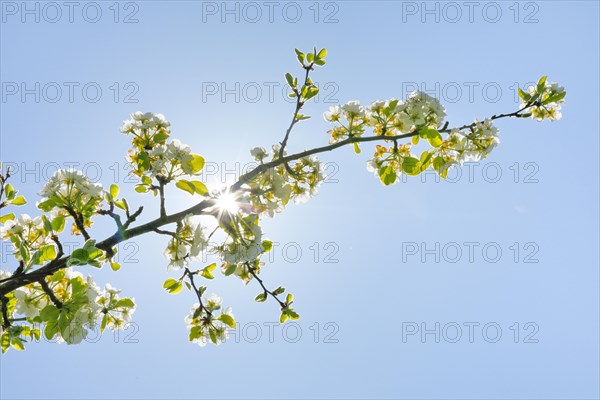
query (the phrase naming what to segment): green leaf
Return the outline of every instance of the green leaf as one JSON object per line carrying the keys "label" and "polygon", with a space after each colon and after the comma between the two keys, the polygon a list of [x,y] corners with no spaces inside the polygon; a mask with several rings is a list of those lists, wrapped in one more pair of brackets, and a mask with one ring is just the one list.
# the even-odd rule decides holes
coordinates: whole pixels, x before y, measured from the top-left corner
{"label": "green leaf", "polygon": [[263,292],[256,296],[254,300],[257,302],[262,302],[266,301],[267,297],[267,294]]}
{"label": "green leaf", "polygon": [[146,171],[150,166],[150,159],[148,153],[145,151],[143,151],[138,154],[137,159],[137,166],[139,171],[142,172]]}
{"label": "green leaf", "polygon": [[236,328],[236,324],[234,318],[231,316],[227,314],[221,314],[217,319],[227,325],[231,328]]}
{"label": "green leaf", "polygon": [[28,263],[31,257],[30,251],[24,243],[21,243],[19,247],[19,252],[21,256],[21,257],[25,263]]}
{"label": "green leaf", "polygon": [[164,144],[168,138],[169,137],[166,131],[161,130],[153,136],[153,138],[154,142],[160,144]]}
{"label": "green leaf", "polygon": [[7,200],[12,200],[16,194],[16,192],[12,186],[12,185],[8,184],[5,184],[4,189],[5,195]]}
{"label": "green leaf", "polygon": [[6,353],[6,352],[10,346],[10,336],[8,331],[4,331],[6,332],[3,332],[0,338],[0,345],[3,354]]}
{"label": "green leaf", "polygon": [[404,157],[402,164],[402,168],[405,173],[409,175],[418,175],[421,171],[421,164],[420,160],[414,157],[406,157],[405,159]]}
{"label": "green leaf", "polygon": [[106,327],[106,326],[108,322],[108,314],[105,314],[102,319],[100,327],[100,333],[102,333]]}
{"label": "green leaf", "polygon": [[196,193],[203,196],[208,194],[208,190],[205,184],[199,181],[190,181],[181,179],[176,183],[176,187],[185,191],[193,195]]}
{"label": "green leaf", "polygon": [[117,271],[119,270],[121,266],[120,263],[116,262],[111,262],[110,264],[111,268],[113,271]]}
{"label": "green leaf", "polygon": [[360,154],[361,152],[360,148],[358,143],[354,142],[356,143],[353,143],[354,150],[356,154]]}
{"label": "green leaf", "polygon": [[289,305],[293,300],[294,296],[290,293],[288,293],[286,299],[286,303]]}
{"label": "green leaf", "polygon": [[273,242],[268,240],[264,240],[262,243],[263,249],[263,253],[267,253],[271,251],[273,247]]}
{"label": "green leaf", "polygon": [[54,208],[56,204],[54,200],[50,199],[48,199],[37,204],[37,207],[41,210],[47,212],[48,212]]}
{"label": "green leaf", "polygon": [[71,260],[74,260],[82,264],[79,265],[81,265],[86,264],[88,260],[88,252],[86,249],[80,248],[74,250],[70,257]]}
{"label": "green leaf", "polygon": [[420,159],[421,167],[421,171],[425,170],[430,166],[432,159],[434,153],[432,152],[424,151],[421,156]]}
{"label": "green leaf", "polygon": [[280,323],[285,323],[287,321],[288,317],[287,313],[283,312],[282,313],[280,317]]}
{"label": "green leaf", "polygon": [[285,292],[285,288],[280,286],[281,287],[279,287],[273,291],[273,294],[277,295],[281,294]]}
{"label": "green leaf", "polygon": [[419,143],[420,137],[417,135],[414,136],[413,135],[411,141],[413,145],[417,145]]}
{"label": "green leaf", "polygon": [[41,218],[43,222],[44,227],[47,233],[51,233],[53,230],[52,226],[46,215],[42,215]]}
{"label": "green leaf", "polygon": [[304,94],[303,92],[303,97],[305,100],[309,100],[310,99],[318,94],[319,90],[317,87],[313,86],[306,88],[306,90]]}
{"label": "green leaf", "polygon": [[211,341],[215,344],[217,343],[217,339],[215,330],[213,328],[209,328],[209,336]]}
{"label": "green leaf", "polygon": [[439,147],[443,142],[442,136],[441,135],[437,130],[429,128],[424,128],[419,131],[420,136],[423,138],[427,139],[431,146],[435,147]]}
{"label": "green leaf", "polygon": [[[57,255],[56,250],[54,245],[46,245],[39,249],[36,253],[36,254],[40,254],[39,255],[36,261],[40,263],[42,263],[55,259]],[[34,259],[36,259],[36,255],[34,255]]]}
{"label": "green leaf", "polygon": [[0,217],[0,223],[5,223],[6,221],[13,220],[15,217],[15,215],[11,213],[9,214],[7,214]]}
{"label": "green leaf", "polygon": [[103,254],[102,250],[99,249],[93,246],[91,246],[87,248],[88,255],[88,259],[95,259],[102,256]]}
{"label": "green leaf", "polygon": [[395,183],[397,178],[397,174],[396,173],[392,167],[388,165],[389,166],[382,166],[379,170],[379,175],[381,180],[383,184],[387,186]]}
{"label": "green leaf", "polygon": [[11,340],[11,346],[17,350],[21,351],[24,350],[25,350],[25,348],[22,341],[17,337],[13,337]]}
{"label": "green leaf", "polygon": [[327,52],[326,48],[321,49],[318,53],[317,56],[318,60],[319,59],[325,58],[327,56]]}
{"label": "green leaf", "polygon": [[131,308],[135,307],[135,303],[129,298],[121,298],[123,299],[118,300],[115,306],[118,307],[122,307]]}
{"label": "green leaf", "polygon": [[55,306],[51,304],[46,306],[40,311],[40,318],[44,321],[54,321],[58,319],[60,312],[60,310]]}
{"label": "green leaf", "polygon": [[62,214],[58,214],[52,221],[51,223],[53,230],[57,232],[61,232],[64,228],[65,224],[65,218]]}
{"label": "green leaf", "polygon": [[544,104],[548,104],[553,102],[557,102],[561,100],[566,96],[566,92],[561,92],[563,93],[556,93],[550,96],[541,103]]}
{"label": "green leaf", "polygon": [[109,192],[112,198],[115,199],[116,199],[119,193],[119,187],[115,184],[111,184],[110,186],[110,190]]}
{"label": "green leaf", "polygon": [[171,294],[176,294],[178,293],[182,290],[182,286],[181,282],[172,278],[169,278],[164,282],[163,287]]}
{"label": "green leaf", "polygon": [[53,320],[47,323],[44,330],[44,335],[46,339],[50,340],[58,333],[59,329],[57,321]]}
{"label": "green leaf", "polygon": [[518,94],[521,99],[525,101],[528,101],[531,97],[531,95],[520,88],[518,90]]}
{"label": "green leaf", "polygon": [[538,82],[537,87],[537,92],[538,94],[543,92],[547,78],[547,76],[542,76]]}
{"label": "green leaf", "polygon": [[224,273],[225,276],[229,276],[235,272],[237,268],[237,265],[235,264],[229,264],[225,270]]}
{"label": "green leaf", "polygon": [[203,168],[205,164],[205,161],[203,157],[197,154],[191,154],[192,159],[188,162],[188,164],[193,174],[200,172]]}
{"label": "green leaf", "polygon": [[[141,193],[145,193],[149,190],[147,186],[143,185],[136,185],[134,189],[136,192]],[[115,204],[116,205],[120,208],[124,209],[124,207],[120,207],[117,203],[116,201]]]}
{"label": "green leaf", "polygon": [[13,205],[17,205],[17,206],[26,204],[27,203],[25,197],[21,195],[22,196],[19,196],[10,202]]}
{"label": "green leaf", "polygon": [[286,80],[290,86],[290,87],[294,87],[294,79],[290,73],[286,73],[285,76]]}
{"label": "green leaf", "polygon": [[295,50],[297,57],[298,60],[301,65],[304,66],[305,54],[301,52],[297,49],[295,49]]}
{"label": "green leaf", "polygon": [[213,263],[203,269],[200,275],[208,279],[214,279],[214,277],[212,273],[211,273],[215,268],[216,270],[216,263]]}

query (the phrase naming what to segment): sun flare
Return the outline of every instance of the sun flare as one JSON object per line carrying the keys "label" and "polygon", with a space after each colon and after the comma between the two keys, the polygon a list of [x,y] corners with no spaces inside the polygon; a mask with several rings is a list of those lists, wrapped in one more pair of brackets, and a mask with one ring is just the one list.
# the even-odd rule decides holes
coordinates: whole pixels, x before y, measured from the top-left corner
{"label": "sun flare", "polygon": [[221,211],[225,211],[232,214],[238,211],[240,206],[237,200],[235,195],[231,192],[225,191],[217,197],[217,206]]}

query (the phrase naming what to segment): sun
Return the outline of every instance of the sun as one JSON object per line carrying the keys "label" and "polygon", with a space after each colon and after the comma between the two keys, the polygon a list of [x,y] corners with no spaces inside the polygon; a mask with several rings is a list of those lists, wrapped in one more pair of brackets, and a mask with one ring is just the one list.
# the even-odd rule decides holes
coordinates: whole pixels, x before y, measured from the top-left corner
{"label": "sun", "polygon": [[217,207],[222,211],[227,212],[231,214],[235,213],[239,210],[240,206],[234,194],[228,191],[224,191],[224,192],[220,194],[217,198]]}

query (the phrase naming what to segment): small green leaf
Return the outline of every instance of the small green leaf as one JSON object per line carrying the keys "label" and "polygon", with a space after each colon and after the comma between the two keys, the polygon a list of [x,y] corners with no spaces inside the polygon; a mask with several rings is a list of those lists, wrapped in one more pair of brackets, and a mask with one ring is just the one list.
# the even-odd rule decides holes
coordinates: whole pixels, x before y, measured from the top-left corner
{"label": "small green leaf", "polygon": [[44,227],[47,233],[51,233],[53,230],[52,226],[46,215],[42,215],[41,218],[43,222]]}
{"label": "small green leaf", "polygon": [[442,136],[441,135],[437,130],[429,128],[424,128],[419,131],[420,136],[423,138],[427,139],[431,146],[438,148],[443,142]]}
{"label": "small green leaf", "polygon": [[88,255],[88,259],[97,259],[97,258],[102,256],[103,254],[102,250],[99,249],[93,246],[91,246],[87,248]]}
{"label": "small green leaf", "polygon": [[356,154],[360,154],[361,152],[361,150],[358,143],[354,142],[356,143],[353,143],[354,150]]}
{"label": "small green leaf", "polygon": [[10,202],[13,205],[17,205],[17,206],[26,204],[27,203],[25,197],[21,195],[22,196],[19,196]]}
{"label": "small green leaf", "polygon": [[80,248],[74,250],[70,257],[72,259],[74,259],[80,262],[85,264],[88,260],[88,252],[86,249]]}
{"label": "small green leaf", "polygon": [[326,48],[321,49],[318,53],[317,56],[318,60],[319,59],[325,58],[327,56],[327,52]]}
{"label": "small green leaf", "polygon": [[15,215],[11,213],[9,214],[7,214],[0,217],[0,223],[5,223],[6,221],[13,220],[15,217]]}
{"label": "small green leaf", "polygon": [[135,303],[129,298],[123,298],[119,300],[118,300],[115,306],[118,307],[122,307],[131,308],[135,307]]}
{"label": "small green leaf", "polygon": [[203,269],[200,275],[208,279],[214,279],[214,277],[212,273],[211,273],[215,268],[216,270],[216,263],[212,263],[212,264],[208,266]]}
{"label": "small green leaf", "polygon": [[225,277],[226,276],[229,276],[235,272],[237,268],[237,265],[235,264],[229,264],[226,268],[224,272]]}
{"label": "small green leaf", "polygon": [[109,192],[112,198],[115,199],[116,199],[119,193],[119,187],[115,184],[111,184],[110,186],[110,190]]}
{"label": "small green leaf", "polygon": [[282,313],[280,317],[280,323],[285,323],[287,321],[288,317],[287,313],[283,312]]}
{"label": "small green leaf", "polygon": [[382,166],[379,170],[379,175],[381,180],[383,184],[387,186],[395,183],[397,178],[397,174],[396,173],[392,167],[388,165],[389,166]]}
{"label": "small green leaf", "polygon": [[172,278],[169,278],[164,282],[163,287],[171,294],[176,294],[178,293],[182,290],[182,286],[181,282]]}
{"label": "small green leaf", "polygon": [[203,157],[197,154],[191,154],[192,158],[188,163],[193,174],[200,172],[203,168],[205,164],[205,161]]}
{"label": "small green leaf", "polygon": [[271,251],[273,247],[273,242],[268,240],[264,240],[262,243],[263,249],[263,253],[267,253]]}
{"label": "small green leaf", "polygon": [[404,157],[402,164],[402,168],[405,173],[409,175],[418,175],[421,171],[421,164],[420,160],[414,157],[406,157],[405,159]]}
{"label": "small green leaf", "polygon": [[236,328],[236,324],[234,318],[231,316],[227,314],[221,314],[217,319],[227,325],[231,328]]}
{"label": "small green leaf", "polygon": [[6,353],[6,352],[10,346],[10,336],[8,331],[4,331],[1,336],[0,339],[0,344],[2,351],[3,354]]}
{"label": "small green leaf", "polygon": [[176,187],[185,191],[193,195],[196,193],[203,196],[208,194],[208,190],[205,184],[199,181],[190,181],[181,179],[176,183]]}
{"label": "small green leaf", "polygon": [[267,297],[267,294],[263,292],[256,296],[254,300],[257,302],[262,302],[266,301]]}
{"label": "small green leaf", "polygon": [[297,57],[298,60],[301,65],[304,66],[305,54],[301,52],[297,49],[295,49],[295,50]]}
{"label": "small green leaf", "polygon": [[44,321],[54,321],[58,319],[60,312],[60,310],[55,306],[51,304],[46,306],[40,311],[40,318]]}
{"label": "small green leaf", "polygon": [[277,295],[281,294],[285,292],[285,288],[280,286],[278,288],[273,291],[273,294]]}
{"label": "small green leaf", "polygon": [[290,73],[286,73],[285,76],[286,80],[290,86],[290,87],[294,87],[294,79]]}
{"label": "small green leaf", "polygon": [[48,212],[54,208],[56,204],[54,200],[50,199],[48,199],[37,204],[37,207],[41,210],[47,212]]}
{"label": "small green leaf", "polygon": [[116,262],[111,262],[110,264],[111,268],[113,271],[117,271],[119,270],[121,266],[120,263]]}
{"label": "small green leaf", "polygon": [[23,342],[17,337],[13,337],[11,340],[11,346],[17,350],[21,351],[26,349],[25,348]]}
{"label": "small green leaf", "polygon": [[65,224],[65,218],[62,214],[58,214],[51,222],[53,230],[57,232],[61,232],[64,228]]}
{"label": "small green leaf", "polygon": [[546,80],[547,80],[547,76],[542,76],[538,82],[537,87],[537,94],[542,93],[543,89],[544,91]]}

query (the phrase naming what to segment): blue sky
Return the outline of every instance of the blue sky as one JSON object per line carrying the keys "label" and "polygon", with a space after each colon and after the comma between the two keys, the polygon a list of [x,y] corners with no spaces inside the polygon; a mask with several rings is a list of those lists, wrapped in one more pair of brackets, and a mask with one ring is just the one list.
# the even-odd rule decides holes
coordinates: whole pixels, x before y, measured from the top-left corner
{"label": "blue sky", "polygon": [[[323,94],[305,110],[315,117],[297,127],[289,144],[290,151],[323,145],[328,140],[322,114],[331,104],[357,99],[364,103],[380,98],[403,97],[415,84],[442,99],[450,122],[458,126],[495,113],[516,111],[515,89],[544,75],[568,88],[561,122],[499,121],[502,143],[487,160],[464,168],[448,182],[436,182],[433,176],[413,178],[386,188],[364,168],[373,150],[365,146],[358,157],[349,148],[321,156],[331,175],[316,198],[263,223],[266,236],[279,243],[263,273],[269,285],[283,284],[295,294],[300,320],[289,328],[269,324],[279,319],[276,304],[252,302],[259,286],[219,277],[209,287],[232,306],[241,329],[228,344],[203,349],[189,343],[183,318],[195,300],[189,292],[170,297],[161,286],[167,276],[163,237],[146,236],[121,246],[122,271],[93,270],[99,284],[109,282],[137,300],[136,325],[116,337],[110,333],[78,346],[32,343],[26,352],[10,352],[1,358],[1,398],[599,398],[598,120],[599,7],[594,1],[479,2],[470,9],[465,3],[364,1],[274,3],[272,10],[262,2],[250,4],[190,1],[79,2],[72,11],[58,2],[60,12],[45,3],[27,2],[31,14],[24,12],[22,3],[1,1],[1,160],[17,167],[13,183],[31,202],[22,209],[34,216],[36,192],[57,166],[77,165],[106,185],[118,181],[130,204],[145,205],[147,221],[158,211],[154,199],[136,194],[123,169],[129,140],[118,132],[121,121],[136,110],[162,112],[172,123],[173,135],[204,156],[212,169],[206,181],[216,185],[228,174],[250,162],[249,149],[258,145],[267,147],[281,140],[294,106],[283,97],[284,72],[300,73],[292,49],[329,48],[328,64],[313,75]],[[194,201],[185,193],[172,191],[167,206],[171,212],[183,209]],[[114,231],[108,220],[96,223],[94,234],[101,239]]]}

